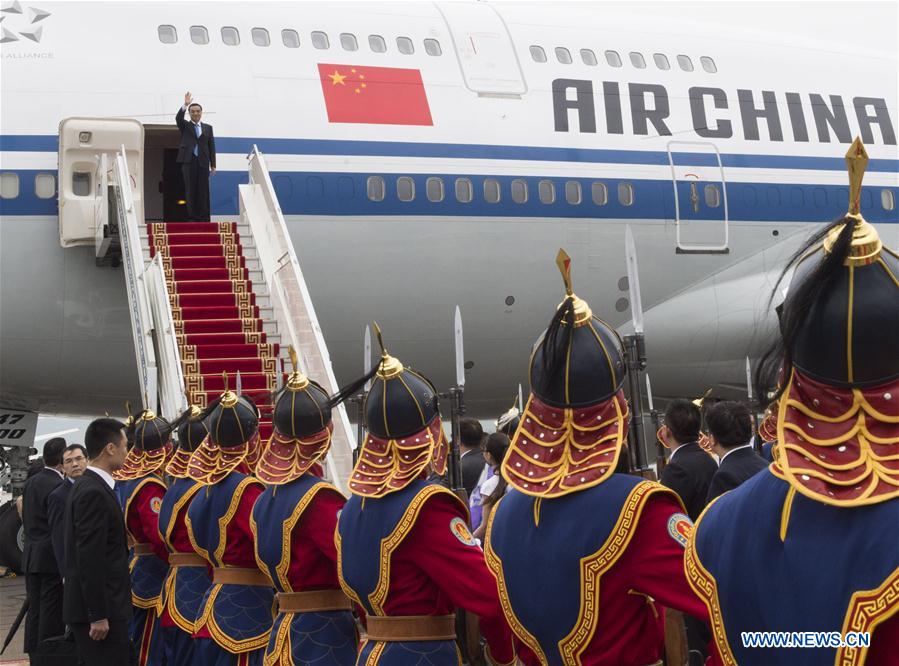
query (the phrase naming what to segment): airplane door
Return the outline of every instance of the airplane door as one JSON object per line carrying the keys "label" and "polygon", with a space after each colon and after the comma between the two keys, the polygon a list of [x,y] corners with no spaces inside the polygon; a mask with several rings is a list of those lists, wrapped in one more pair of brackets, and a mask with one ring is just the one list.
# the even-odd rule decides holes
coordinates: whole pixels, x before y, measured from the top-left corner
{"label": "airplane door", "polygon": [[63,247],[94,244],[96,230],[101,227],[101,217],[106,211],[107,194],[105,186],[107,173],[100,166],[112,164],[115,155],[124,145],[130,173],[135,180],[132,184],[139,219],[143,220],[142,191],[144,127],[135,119],[89,118],[66,118],[59,124],[58,184],[59,198],[58,207],[60,242]]}
{"label": "airplane door", "polygon": [[520,97],[528,90],[511,37],[503,20],[491,5],[484,3],[447,2],[437,5],[446,23],[454,44],[462,74],[467,88],[481,96],[501,96]]}
{"label": "airplane door", "polygon": [[674,191],[676,232],[676,253],[728,253],[728,210],[726,181],[720,155],[715,145],[709,142],[670,141],[668,145],[668,154]]}

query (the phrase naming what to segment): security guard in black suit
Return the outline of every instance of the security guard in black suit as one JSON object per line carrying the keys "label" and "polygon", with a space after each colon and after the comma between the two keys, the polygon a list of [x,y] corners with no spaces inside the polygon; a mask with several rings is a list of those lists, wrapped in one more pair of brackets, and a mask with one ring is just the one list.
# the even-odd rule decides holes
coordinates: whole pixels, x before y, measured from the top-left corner
{"label": "security guard in black suit", "polygon": [[705,506],[711,480],[718,468],[714,459],[699,446],[701,416],[699,408],[691,401],[684,399],[673,400],[666,411],[663,425],[659,432],[660,441],[672,451],[660,478],[660,482],[673,490],[680,496],[691,520],[696,521]]}
{"label": "security guard in black suit", "polygon": [[113,489],[112,473],[121,468],[127,453],[125,424],[111,418],[101,418],[92,422],[86,430],[85,440],[89,461],[87,469],[73,486],[66,509],[65,556],[66,560],[63,617],[72,629],[79,654],[87,666],[126,666],[133,661],[127,626],[132,612],[127,540],[122,510]]}
{"label": "security guard in black suit", "polygon": [[65,627],[62,617],[62,582],[54,555],[48,518],[48,498],[52,491],[63,482],[62,458],[67,442],[61,438],[54,438],[47,441],[43,449],[44,469],[29,478],[24,485],[22,516],[25,539],[23,558],[27,597],[29,605],[25,623],[24,649],[36,663],[40,642],[64,633]]}
{"label": "security guard in black suit", "polygon": [[[184,98],[184,104],[176,114],[176,123],[181,133],[181,138],[176,162],[181,165],[187,204],[188,219],[192,221],[210,221],[209,175],[216,172],[216,155],[213,129],[211,125],[201,122],[203,109],[201,105],[193,101],[191,94],[187,92]],[[189,112],[190,120],[185,120],[185,114]]]}
{"label": "security guard in black suit", "polygon": [[710,484],[707,503],[725,492],[735,488],[768,466],[768,462],[754,451],[751,444],[752,424],[749,412],[745,405],[732,401],[725,401],[714,404],[708,411],[706,417],[713,451],[719,456],[719,466]]}

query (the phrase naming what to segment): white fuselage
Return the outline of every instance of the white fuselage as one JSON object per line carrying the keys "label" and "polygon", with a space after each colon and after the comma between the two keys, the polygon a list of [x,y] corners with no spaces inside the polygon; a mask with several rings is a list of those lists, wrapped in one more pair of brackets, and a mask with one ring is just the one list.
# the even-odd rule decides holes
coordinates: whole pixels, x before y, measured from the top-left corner
{"label": "white fuselage", "polygon": [[[744,358],[757,356],[772,325],[768,297],[783,262],[812,228],[839,217],[847,207],[843,155],[852,137],[861,133],[871,157],[862,209],[890,247],[899,246],[897,160],[897,47],[884,54],[736,32],[728,34],[593,5],[453,3],[222,3],[61,3],[40,4],[50,15],[38,20],[26,2],[0,24],[16,38],[3,43],[1,170],[18,176],[19,196],[0,200],[0,404],[65,413],[103,413],[138,393],[122,270],[95,267],[92,247],[60,248],[57,201],[35,195],[35,176],[57,171],[57,125],[67,117],[129,117],[151,126],[170,125],[187,89],[202,103],[217,140],[218,170],[212,181],[213,219],[237,218],[237,184],[246,181],[246,153],[255,143],[265,155],[340,382],[361,374],[363,327],[377,318],[394,353],[447,389],[453,380],[453,309],[458,303],[464,318],[469,406],[479,417],[498,412],[511,403],[519,382],[526,384],[529,351],[564,293],[553,260],[560,245],[573,257],[574,288],[600,317],[625,330],[631,316],[624,253],[625,226],[630,225],[636,239],[652,386],[658,396],[697,395],[712,385],[737,397],[745,384]],[[418,69],[432,125],[330,122],[320,65]],[[153,196],[161,176],[152,165],[142,176],[146,219],[163,215]],[[679,232],[681,248],[726,244],[728,253],[677,253]],[[191,26],[205,26],[209,44],[192,43]],[[159,25],[177,30],[177,43],[161,43]],[[300,46],[289,49],[282,41],[283,30],[296,30]],[[222,28],[237,28],[240,45],[223,43]],[[266,29],[271,45],[254,45],[253,28]],[[437,41],[440,55],[426,53],[425,40]],[[685,71],[677,57],[688,55],[693,71]],[[383,182],[383,201],[369,196]],[[407,36],[415,53],[399,51]]]}

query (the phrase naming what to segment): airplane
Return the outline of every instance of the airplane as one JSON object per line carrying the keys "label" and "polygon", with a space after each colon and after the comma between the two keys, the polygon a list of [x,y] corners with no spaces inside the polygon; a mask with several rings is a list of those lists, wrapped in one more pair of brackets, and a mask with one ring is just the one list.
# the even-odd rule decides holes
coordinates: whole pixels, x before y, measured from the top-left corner
{"label": "airplane", "polygon": [[15,0],[0,9],[3,73],[0,151],[0,405],[48,413],[99,414],[140,397],[122,268],[95,265],[92,233],[68,224],[86,177],[77,165],[59,163],[60,124],[85,117],[137,121],[141,129],[137,179],[145,221],[184,219],[183,190],[173,159],[178,139],[173,117],[190,89],[215,130],[219,169],[210,181],[213,221],[238,218],[237,186],[247,181],[246,156],[255,144],[264,155],[340,382],[359,376],[363,328],[374,318],[382,324],[391,352],[430,376],[442,390],[453,384],[453,310],[459,304],[465,324],[468,412],[491,418],[506,409],[527,377],[529,351],[564,294],[553,260],[560,246],[572,256],[574,289],[598,314],[626,334],[632,317],[624,250],[625,228],[632,229],[639,260],[648,363],[656,398],[700,395],[711,386],[723,397],[745,397],[744,358],[757,358],[774,326],[768,297],[786,260],[807,235],[846,212],[848,192],[843,153],[858,134],[870,153],[861,209],[888,247],[899,246],[896,52],[850,40],[837,44],[778,38],[738,29],[723,32],[697,17],[681,21],[654,18],[636,6],[608,13],[606,5],[541,3],[217,3],[67,3]]}

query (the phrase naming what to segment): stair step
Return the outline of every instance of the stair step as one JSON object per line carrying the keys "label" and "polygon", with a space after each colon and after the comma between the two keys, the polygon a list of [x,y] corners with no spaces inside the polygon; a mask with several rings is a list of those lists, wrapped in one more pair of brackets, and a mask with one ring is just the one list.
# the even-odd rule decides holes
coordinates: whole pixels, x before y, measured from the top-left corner
{"label": "stair step", "polygon": [[258,357],[254,358],[232,358],[191,360],[181,360],[186,374],[197,374],[205,376],[219,374],[226,372],[231,375],[239,371],[242,375],[251,373],[272,374],[278,371],[279,366],[284,371],[280,359],[270,358],[264,359]]}
{"label": "stair step", "polygon": [[[238,227],[238,223],[234,222],[198,222],[154,222],[146,224],[150,231],[155,228],[161,227],[166,233],[208,233],[211,226],[217,226],[220,231],[224,230],[237,231]],[[248,225],[244,225],[247,229],[249,231]]]}
{"label": "stair step", "polygon": [[154,245],[167,245],[170,247],[184,245],[221,245],[230,240],[234,244],[240,244],[240,239],[236,232],[228,232],[224,234],[217,232],[211,232],[209,233],[168,233],[164,234],[156,233],[149,233],[148,238],[152,240]]}
{"label": "stair step", "polygon": [[[282,358],[280,346],[276,344],[254,344],[243,342],[237,343],[209,344],[204,337],[204,342],[194,344],[187,342],[182,348],[182,358],[213,359],[262,358]],[[214,334],[209,334],[208,339],[214,341]],[[238,334],[217,334],[221,336],[236,335]]]}
{"label": "stair step", "polygon": [[184,333],[189,336],[193,334],[238,334],[242,335],[246,332],[252,332],[263,333],[263,322],[257,318],[244,320],[232,318],[226,318],[224,319],[202,319],[183,321],[183,327]]}
{"label": "stair step", "polygon": [[226,320],[228,319],[239,320],[243,317],[254,319],[260,318],[260,314],[259,307],[254,305],[243,309],[233,306],[221,305],[223,306],[181,306],[178,312],[179,318],[185,322],[196,320]]}
{"label": "stair step", "polygon": [[241,302],[256,306],[256,295],[251,292],[249,293],[197,293],[173,294],[176,305],[182,308],[230,307],[240,307]]}
{"label": "stair step", "polygon": [[[173,270],[186,269],[206,268],[227,269],[229,264],[228,260],[223,256],[191,257],[185,257],[179,256],[171,258],[171,265]],[[230,257],[230,264],[239,267],[245,267],[252,269],[247,263],[245,257],[242,256]]]}
{"label": "stair step", "polygon": [[174,292],[180,295],[193,294],[218,294],[253,293],[252,285],[246,280],[231,280],[227,279],[217,280],[180,280],[176,278],[174,281]]}
{"label": "stair step", "polygon": [[[230,281],[232,277],[231,271],[226,268],[182,268],[173,271],[173,279],[178,283],[205,281]],[[245,268],[236,269],[240,279],[249,280],[249,271]]]}
{"label": "stair step", "polygon": [[[274,374],[241,372],[241,383],[243,392],[253,392],[261,394],[274,390],[276,380]],[[200,375],[185,375],[185,382],[192,391],[196,384],[198,390],[207,391],[217,391],[221,393],[225,387],[225,381],[220,371],[219,373]],[[235,388],[235,373],[228,372],[228,384],[231,389]],[[286,381],[286,375],[282,375],[282,382]]]}
{"label": "stair step", "polygon": [[[212,245],[178,245],[167,247],[167,252],[162,253],[174,258],[224,257],[229,256],[226,252],[224,247],[221,243]],[[151,247],[150,252],[153,257],[158,250],[155,247]],[[232,253],[230,256],[234,256],[239,253]]]}

